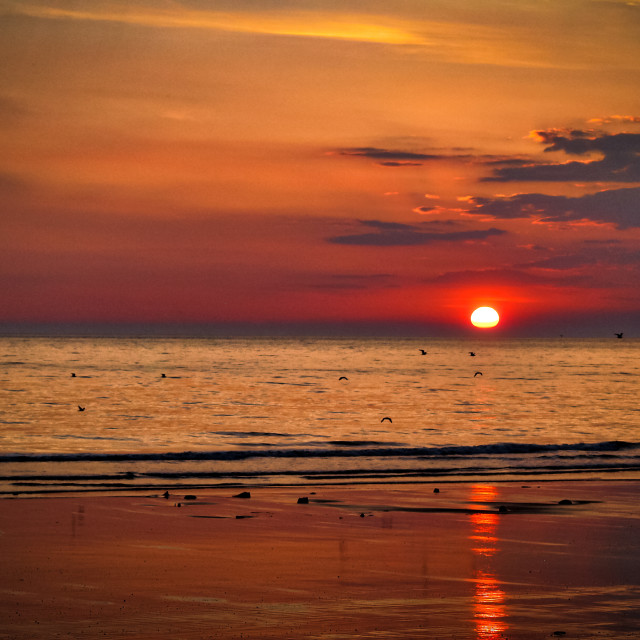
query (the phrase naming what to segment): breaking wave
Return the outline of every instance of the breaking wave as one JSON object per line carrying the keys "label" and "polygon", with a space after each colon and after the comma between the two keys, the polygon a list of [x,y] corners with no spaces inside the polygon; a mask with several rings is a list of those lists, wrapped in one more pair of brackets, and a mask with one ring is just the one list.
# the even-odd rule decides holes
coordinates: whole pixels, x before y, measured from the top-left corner
{"label": "breaking wave", "polygon": [[495,456],[522,455],[559,452],[591,452],[592,454],[629,451],[635,449],[640,449],[640,443],[615,440],[595,443],[572,443],[550,444],[522,443],[500,443],[464,446],[424,447],[389,447],[380,442],[380,446],[361,446],[362,442],[354,443],[340,442],[340,446],[330,448],[263,449],[208,451],[107,453],[84,452],[80,453],[13,453],[0,455],[0,463],[34,462],[95,461],[95,462],[158,461],[242,460],[253,458],[298,458],[397,457],[420,458]]}

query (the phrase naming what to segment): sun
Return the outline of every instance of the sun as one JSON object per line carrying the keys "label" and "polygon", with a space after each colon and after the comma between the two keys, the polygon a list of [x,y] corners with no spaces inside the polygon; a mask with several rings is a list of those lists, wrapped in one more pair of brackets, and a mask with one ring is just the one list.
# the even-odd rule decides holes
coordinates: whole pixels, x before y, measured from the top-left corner
{"label": "sun", "polygon": [[500,319],[498,314],[492,307],[478,307],[471,315],[470,321],[475,327],[482,328],[490,328],[496,326]]}

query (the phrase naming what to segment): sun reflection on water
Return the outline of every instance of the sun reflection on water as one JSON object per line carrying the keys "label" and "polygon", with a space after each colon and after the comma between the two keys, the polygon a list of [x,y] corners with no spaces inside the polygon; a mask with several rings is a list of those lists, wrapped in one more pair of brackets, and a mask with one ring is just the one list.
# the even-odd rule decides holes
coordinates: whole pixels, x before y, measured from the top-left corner
{"label": "sun reflection on water", "polygon": [[[492,558],[498,551],[499,540],[496,534],[500,516],[496,513],[479,512],[471,515],[472,531],[469,538],[472,542],[472,551],[476,560],[473,578],[475,587],[473,597],[473,614],[475,622],[477,640],[502,640],[508,628],[506,621],[507,614],[505,602],[505,593],[502,589],[492,566]],[[495,487],[488,485],[471,485],[471,502],[495,502],[498,492]]]}

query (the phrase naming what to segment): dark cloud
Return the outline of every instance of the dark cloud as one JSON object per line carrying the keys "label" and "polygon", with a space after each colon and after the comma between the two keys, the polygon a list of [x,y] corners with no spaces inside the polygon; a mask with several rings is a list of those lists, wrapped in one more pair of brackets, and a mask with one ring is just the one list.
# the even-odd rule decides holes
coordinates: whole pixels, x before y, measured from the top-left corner
{"label": "dark cloud", "polygon": [[593,265],[596,261],[594,255],[578,254],[565,255],[555,256],[522,264],[515,266],[522,268],[538,268],[561,271],[574,269],[589,265]]}
{"label": "dark cloud", "polygon": [[585,266],[594,268],[616,266],[640,266],[640,250],[631,250],[621,249],[616,246],[600,245],[594,248],[593,243],[585,242],[584,250],[569,254],[554,256],[517,265],[520,268],[539,268],[559,271],[577,269]]}
{"label": "dark cloud", "polygon": [[625,189],[607,190],[578,197],[557,196],[535,193],[493,198],[477,197],[470,200],[476,206],[467,212],[499,219],[534,218],[546,222],[566,222],[588,220],[599,223],[610,223],[621,229],[640,227],[640,188],[627,188]]}
{"label": "dark cloud", "polygon": [[401,162],[397,161],[387,161],[378,163],[382,166],[396,167],[413,166],[422,166],[422,163],[418,162],[411,162],[405,161]]}
{"label": "dark cloud", "polygon": [[476,230],[467,230],[447,232],[438,232],[430,231],[426,225],[411,225],[373,220],[361,220],[359,224],[376,229],[376,231],[331,237],[327,239],[328,242],[336,244],[385,247],[427,245],[442,242],[455,242],[473,240],[483,240],[492,236],[503,235],[506,231],[495,228]]}
{"label": "dark cloud", "polygon": [[541,285],[573,284],[583,282],[583,276],[553,276],[530,273],[525,270],[514,268],[503,268],[499,269],[485,269],[448,272],[426,280],[427,283],[451,286],[455,285],[476,286],[510,286],[515,287]]}
{"label": "dark cloud", "polygon": [[339,152],[341,155],[352,156],[360,156],[375,159],[389,161],[409,161],[430,160],[439,159],[444,156],[436,154],[429,154],[414,152],[403,150],[392,150],[373,147],[357,147],[355,148],[348,148],[340,149]]}
{"label": "dark cloud", "polygon": [[378,289],[383,288],[395,288],[399,286],[395,275],[382,273],[384,274],[333,274],[326,280],[314,286],[317,289],[342,290],[364,290],[372,288]]}
{"label": "dark cloud", "polygon": [[397,149],[389,149],[374,147],[355,147],[338,149],[337,153],[344,156],[363,157],[380,161],[378,164],[389,167],[410,167],[421,166],[424,161],[442,160],[451,157],[443,154],[436,154],[426,153]]}
{"label": "dark cloud", "polygon": [[587,156],[598,155],[600,159],[588,159],[563,163],[540,163],[532,162],[522,165],[522,160],[516,160],[515,165],[511,162],[499,162],[500,167],[494,170],[493,175],[482,179],[490,182],[531,181],[567,181],[640,182],[640,134],[630,133],[610,134],[576,129],[563,131],[553,129],[534,132],[534,136],[545,145],[545,152],[562,152],[571,156]]}

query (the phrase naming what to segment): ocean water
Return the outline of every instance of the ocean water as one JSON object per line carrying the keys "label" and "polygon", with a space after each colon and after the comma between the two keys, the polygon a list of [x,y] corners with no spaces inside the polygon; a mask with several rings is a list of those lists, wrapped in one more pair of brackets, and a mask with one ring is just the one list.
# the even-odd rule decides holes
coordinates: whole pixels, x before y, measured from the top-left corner
{"label": "ocean water", "polygon": [[0,338],[0,490],[3,494],[92,491],[147,490],[211,486],[312,485],[324,483],[493,481],[537,479],[640,478],[640,339],[506,339],[482,337],[477,339],[229,338],[222,339],[142,338]]}

